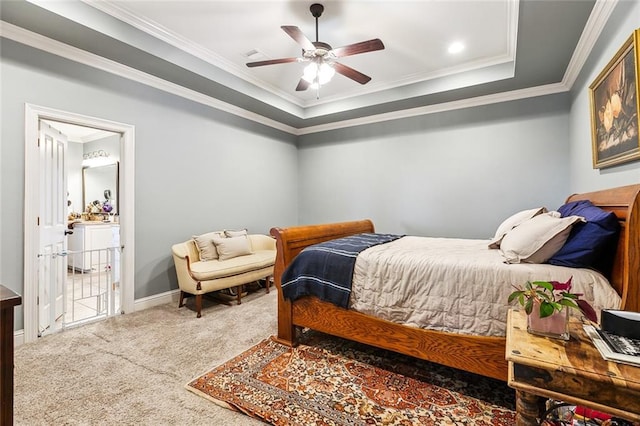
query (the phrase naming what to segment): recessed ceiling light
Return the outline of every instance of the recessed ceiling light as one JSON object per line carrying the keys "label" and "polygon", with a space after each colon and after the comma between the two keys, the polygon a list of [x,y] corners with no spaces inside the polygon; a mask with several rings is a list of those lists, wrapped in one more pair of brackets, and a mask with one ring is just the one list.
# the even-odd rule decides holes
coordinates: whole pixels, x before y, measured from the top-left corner
{"label": "recessed ceiling light", "polygon": [[463,43],[461,42],[454,42],[449,46],[448,51],[451,54],[455,54],[460,52],[464,50],[465,47]]}

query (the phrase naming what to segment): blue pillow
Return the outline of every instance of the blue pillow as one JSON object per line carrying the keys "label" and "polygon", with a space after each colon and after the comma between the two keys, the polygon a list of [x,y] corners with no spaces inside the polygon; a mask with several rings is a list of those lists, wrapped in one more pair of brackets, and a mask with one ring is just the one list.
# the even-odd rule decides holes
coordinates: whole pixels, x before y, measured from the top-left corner
{"label": "blue pillow", "polygon": [[608,212],[594,205],[588,199],[565,204],[558,209],[562,217],[574,215],[581,216],[586,219],[586,223],[576,223],[563,247],[552,257],[548,260],[549,264],[572,267],[589,268],[595,269],[608,276],[611,271],[616,250],[620,228],[618,220],[613,212]]}

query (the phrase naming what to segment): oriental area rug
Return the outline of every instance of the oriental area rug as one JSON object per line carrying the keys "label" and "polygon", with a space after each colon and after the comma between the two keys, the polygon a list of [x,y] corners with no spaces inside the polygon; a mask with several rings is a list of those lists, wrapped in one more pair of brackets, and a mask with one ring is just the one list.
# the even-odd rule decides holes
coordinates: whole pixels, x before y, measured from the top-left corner
{"label": "oriental area rug", "polygon": [[188,383],[187,389],[227,408],[239,411],[273,425],[485,425],[506,426],[515,424],[515,394],[506,383],[315,332],[306,332],[298,347],[292,348],[282,345],[271,339],[266,339],[233,359]]}

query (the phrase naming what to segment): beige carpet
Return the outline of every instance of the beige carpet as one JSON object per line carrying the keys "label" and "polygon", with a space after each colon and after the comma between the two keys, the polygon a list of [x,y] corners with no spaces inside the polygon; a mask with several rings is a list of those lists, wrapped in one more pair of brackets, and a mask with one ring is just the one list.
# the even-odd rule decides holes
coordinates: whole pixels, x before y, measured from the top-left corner
{"label": "beige carpet", "polygon": [[260,290],[245,297],[242,304],[227,306],[205,300],[202,318],[197,319],[194,311],[186,308],[177,309],[177,303],[164,305],[58,333],[18,347],[15,354],[15,399],[14,420],[16,425],[224,425],[261,425],[259,421],[216,405],[186,390],[184,384],[276,333],[276,293]]}

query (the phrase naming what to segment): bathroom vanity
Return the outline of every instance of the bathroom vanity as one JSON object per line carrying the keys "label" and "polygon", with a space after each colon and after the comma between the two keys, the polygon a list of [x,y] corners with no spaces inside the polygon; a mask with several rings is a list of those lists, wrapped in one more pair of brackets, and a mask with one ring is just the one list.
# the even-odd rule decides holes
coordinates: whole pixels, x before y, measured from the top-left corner
{"label": "bathroom vanity", "polygon": [[112,269],[119,274],[120,246],[120,227],[119,223],[95,221],[74,222],[71,229],[73,233],[68,236],[68,249],[70,253],[68,261],[68,267],[84,273],[89,272],[99,272]]}

